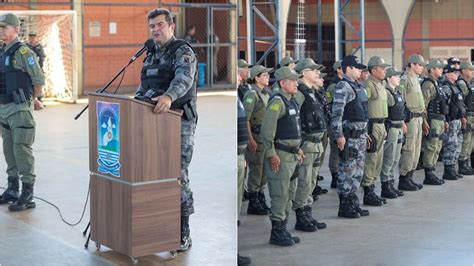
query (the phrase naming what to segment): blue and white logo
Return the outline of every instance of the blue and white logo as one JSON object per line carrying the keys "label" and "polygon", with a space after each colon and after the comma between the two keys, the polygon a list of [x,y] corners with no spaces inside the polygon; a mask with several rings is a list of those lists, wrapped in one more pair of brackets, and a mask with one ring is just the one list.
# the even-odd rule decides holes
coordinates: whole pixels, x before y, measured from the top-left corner
{"label": "blue and white logo", "polygon": [[106,174],[110,174],[117,177],[120,177],[120,135],[120,105],[116,103],[111,103],[99,101],[97,103],[97,130],[98,172]]}

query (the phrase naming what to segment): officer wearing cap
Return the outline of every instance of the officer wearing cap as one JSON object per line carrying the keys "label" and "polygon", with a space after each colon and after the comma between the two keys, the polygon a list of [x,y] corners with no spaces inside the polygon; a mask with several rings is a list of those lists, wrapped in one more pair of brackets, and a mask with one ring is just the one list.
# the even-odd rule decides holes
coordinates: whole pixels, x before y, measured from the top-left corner
{"label": "officer wearing cap", "polygon": [[[442,137],[446,128],[448,127],[448,123],[446,121],[446,116],[449,112],[448,99],[444,93],[441,90],[438,80],[442,75],[444,66],[446,66],[438,59],[431,59],[428,63],[426,67],[428,71],[428,77],[425,77],[421,85],[425,104],[425,114],[422,126],[423,131],[422,148],[422,162],[425,173],[425,177],[423,183],[429,185],[441,185],[445,182],[434,174],[436,165],[442,146]],[[415,186],[409,187],[411,184],[407,184],[409,189],[416,190]]]}
{"label": "officer wearing cap", "polygon": [[340,201],[338,215],[339,217],[356,218],[369,215],[369,211],[360,209],[360,203],[356,193],[360,185],[363,174],[367,142],[368,100],[365,91],[357,81],[360,76],[361,72],[366,66],[358,62],[356,56],[350,55],[345,57],[341,63],[341,66],[344,73],[343,78],[336,86],[333,96],[331,119],[331,130],[340,152],[337,190]]}
{"label": "officer wearing cap", "polygon": [[266,108],[270,94],[267,88],[269,84],[269,72],[273,69],[264,67],[260,65],[256,65],[251,68],[250,75],[250,79],[251,89],[245,95],[243,101],[244,106],[247,117],[249,133],[249,142],[245,154],[249,169],[247,187],[249,201],[247,213],[257,215],[266,215],[270,212],[265,199],[264,189],[267,182],[265,174],[263,172],[263,163],[265,151],[261,137],[261,125],[265,115]]}
{"label": "officer wearing cap", "polygon": [[[17,38],[20,31],[20,21],[16,15],[10,13],[0,16],[0,39],[5,43],[4,51],[0,56],[0,123],[2,127],[3,151],[7,165],[8,187],[0,198],[0,204],[14,203],[8,207],[10,211],[20,211],[30,208],[35,208],[35,203],[33,199],[33,189],[35,181],[34,164],[34,157],[31,149],[35,138],[35,123],[32,113],[33,108],[39,109],[43,107],[37,97],[42,94],[42,87],[44,83],[44,76],[34,53]],[[22,192],[19,196],[19,181],[20,177],[22,182]]]}
{"label": "officer wearing cap", "polygon": [[326,224],[317,222],[312,216],[312,205],[313,201],[312,192],[315,188],[317,184],[317,176],[319,172],[322,152],[322,139],[326,129],[327,120],[325,114],[325,108],[327,102],[323,95],[318,92],[322,87],[324,82],[322,78],[325,74],[320,73],[322,66],[317,64],[309,57],[299,61],[295,68],[298,73],[302,74],[301,78],[298,82],[298,88],[297,101],[300,107],[301,126],[301,130],[303,142],[301,147],[305,155],[305,157],[298,169],[297,188],[293,202],[292,207],[296,214],[296,220],[295,229],[307,232],[313,232],[317,230],[326,228]]}
{"label": "officer wearing cap", "polygon": [[364,190],[364,196],[363,201],[365,205],[376,206],[380,206],[386,203],[386,200],[378,196],[375,192],[375,183],[380,174],[382,165],[384,142],[386,136],[385,121],[388,116],[387,96],[387,92],[383,83],[385,77],[386,69],[389,65],[385,63],[384,58],[377,56],[373,56],[369,59],[368,66],[368,70],[371,74],[365,82],[365,88],[368,99],[368,109],[369,117],[368,128],[369,142],[364,169],[364,173],[362,181],[362,185]]}
{"label": "officer wearing cap", "polygon": [[280,60],[278,68],[281,67],[286,66],[290,68],[291,70],[295,70],[296,66],[296,65],[298,62],[299,61],[294,59],[290,56],[286,56],[288,57],[285,57]]}
{"label": "officer wearing cap", "polygon": [[27,46],[38,56],[38,60],[41,68],[43,69],[43,66],[46,55],[45,54],[43,47],[38,41],[36,32],[30,32],[29,35]]}
{"label": "officer wearing cap", "polygon": [[395,198],[404,196],[403,192],[397,189],[394,185],[395,181],[394,174],[395,170],[398,166],[404,134],[406,135],[407,127],[404,121],[405,115],[405,102],[399,90],[400,76],[403,73],[392,67],[391,67],[386,70],[386,83],[385,88],[387,91],[388,115],[388,119],[385,123],[387,134],[386,140],[384,144],[383,158],[383,162],[380,175],[382,189],[381,196],[385,198]]}
{"label": "officer wearing cap", "polygon": [[448,64],[443,68],[444,78],[444,82],[440,90],[447,96],[449,103],[449,112],[445,119],[449,122],[449,127],[445,135],[445,139],[443,151],[443,158],[444,170],[443,179],[450,180],[455,180],[464,177],[456,171],[455,166],[461,151],[463,134],[462,136],[461,129],[465,129],[467,124],[466,113],[466,107],[464,103],[463,95],[461,91],[455,84],[458,78],[460,70],[455,64]]}
{"label": "officer wearing cap", "polygon": [[299,106],[294,95],[298,92],[297,85],[297,81],[301,76],[288,67],[282,67],[275,72],[276,84],[280,88],[279,92],[272,96],[267,107],[262,125],[262,140],[266,151],[265,156],[264,165],[265,173],[268,177],[268,182],[269,192],[271,199],[271,212],[270,219],[272,223],[272,227],[270,239],[270,244],[282,246],[291,246],[300,241],[299,237],[292,237],[287,228],[287,221],[291,208],[291,203],[293,199],[296,187],[296,177],[294,173],[297,166],[298,162],[305,158],[301,147],[301,131],[299,110]]}
{"label": "officer wearing cap", "polygon": [[466,175],[473,175],[474,171],[471,166],[470,155],[473,149],[474,143],[473,137],[474,123],[474,84],[473,80],[474,74],[474,67],[470,61],[465,61],[460,64],[461,74],[456,82],[458,88],[462,91],[465,103],[467,110],[467,124],[463,138],[461,152],[459,156],[459,173]]}
{"label": "officer wearing cap", "polygon": [[238,92],[238,96],[242,102],[245,94],[250,88],[250,86],[247,82],[250,72],[250,67],[247,62],[243,59],[239,59],[238,62],[238,75],[240,79],[237,92]]}
{"label": "officer wearing cap", "polygon": [[407,132],[404,145],[402,147],[399,172],[400,174],[398,189],[403,190],[415,190],[411,188],[416,186],[416,190],[421,189],[423,185],[414,182],[412,179],[413,174],[417,166],[420,154],[422,135],[422,129],[423,117],[425,106],[420,84],[418,80],[418,76],[421,75],[426,64],[424,59],[421,55],[413,54],[408,59],[407,68],[406,72],[401,78],[400,85],[399,87],[403,97],[406,101],[406,107],[407,115],[405,119],[407,123]]}
{"label": "officer wearing cap", "polygon": [[[334,139],[332,139],[333,134],[331,132],[331,127],[329,127],[328,130],[329,143],[330,147],[329,165],[329,169],[331,173],[331,178],[332,176],[330,187],[333,188],[337,188],[337,184],[338,176],[337,178],[338,170],[339,156],[339,152],[338,148]],[[335,79],[327,88],[325,94],[329,104],[332,105],[333,93],[337,83],[342,80],[344,74],[342,70],[341,64],[342,60],[337,60],[333,65],[333,69],[337,75]],[[323,157],[323,161],[325,157],[323,154],[322,159]]]}

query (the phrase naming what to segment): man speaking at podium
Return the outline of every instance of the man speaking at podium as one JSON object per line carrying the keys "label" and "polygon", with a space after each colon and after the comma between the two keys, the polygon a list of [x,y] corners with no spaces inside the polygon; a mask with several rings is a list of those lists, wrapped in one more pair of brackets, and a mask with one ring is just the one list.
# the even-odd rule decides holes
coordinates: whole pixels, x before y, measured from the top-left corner
{"label": "man speaking at podium", "polygon": [[181,176],[180,180],[181,192],[181,251],[187,250],[191,245],[189,222],[189,216],[194,212],[192,192],[189,185],[188,168],[192,157],[194,141],[194,135],[197,121],[196,102],[197,62],[196,55],[190,44],[183,40],[175,39],[174,34],[176,26],[173,21],[173,15],[166,9],[159,8],[148,12],[148,24],[152,38],[155,42],[155,50],[148,51],[141,74],[141,83],[134,97],[156,103],[154,112],[160,114],[172,109],[183,110],[183,115],[181,121]]}

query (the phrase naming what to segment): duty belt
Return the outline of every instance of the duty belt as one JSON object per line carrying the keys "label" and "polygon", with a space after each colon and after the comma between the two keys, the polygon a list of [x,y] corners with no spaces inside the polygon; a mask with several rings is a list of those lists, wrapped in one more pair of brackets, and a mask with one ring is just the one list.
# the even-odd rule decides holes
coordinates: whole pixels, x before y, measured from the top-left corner
{"label": "duty belt", "polygon": [[302,139],[305,141],[316,143],[321,143],[322,141],[322,137],[318,136],[314,136],[304,135],[303,134]]}
{"label": "duty belt", "polygon": [[[394,123],[394,121],[388,120],[386,122],[388,127],[391,128],[402,128],[403,124],[401,123]],[[402,121],[401,119],[400,121]]]}
{"label": "duty belt", "polygon": [[412,113],[412,117],[414,118],[418,117],[422,117],[423,115],[423,113]]}
{"label": "duty belt", "polygon": [[357,129],[345,129],[344,128],[343,133],[346,138],[358,138],[366,133],[366,130],[364,129],[355,130]]}
{"label": "duty belt", "polygon": [[369,122],[373,123],[377,123],[381,124],[385,122],[386,119],[384,118],[369,118]]}
{"label": "duty belt", "polygon": [[446,118],[445,115],[441,114],[432,113],[428,113],[428,117],[429,119],[433,119],[445,121]]}
{"label": "duty belt", "polygon": [[282,144],[277,142],[275,142],[274,145],[275,149],[281,150],[289,153],[298,154],[298,152],[300,148]]}

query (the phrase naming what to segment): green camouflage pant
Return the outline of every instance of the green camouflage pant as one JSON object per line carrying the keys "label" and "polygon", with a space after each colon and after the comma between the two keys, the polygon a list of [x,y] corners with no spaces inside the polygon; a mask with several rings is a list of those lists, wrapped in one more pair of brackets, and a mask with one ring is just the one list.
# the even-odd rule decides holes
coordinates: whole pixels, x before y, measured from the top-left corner
{"label": "green camouflage pant", "polygon": [[474,135],[473,133],[474,129],[474,116],[468,116],[467,119],[467,128],[465,134],[464,132],[462,147],[461,152],[459,156],[459,161],[464,161],[470,159],[470,156],[473,149],[474,143],[474,139],[473,141]]}
{"label": "green camouflage pant", "polygon": [[430,128],[428,136],[424,136],[423,141],[423,167],[431,169],[435,168],[443,143],[442,138],[441,138],[444,132],[444,121],[442,120],[432,119],[430,122]]}
{"label": "green camouflage pant", "polygon": [[248,163],[248,182],[247,180],[248,188],[248,192],[253,193],[263,191],[264,188],[267,182],[266,174],[263,171],[263,163],[265,154],[265,150],[263,144],[257,142],[257,150],[255,154],[251,154],[249,149],[247,148],[245,152],[245,158]]}
{"label": "green camouflage pant", "polygon": [[2,112],[2,107],[0,107],[0,122],[2,126],[3,150],[7,166],[7,173],[9,177],[19,177],[25,183],[34,184],[36,175],[34,173],[34,159],[32,147],[35,137],[35,123],[31,110],[25,110],[16,112],[6,117]]}
{"label": "green camouflage pant", "polygon": [[376,148],[375,152],[367,152],[366,155],[364,169],[364,173],[361,185],[364,186],[369,186],[375,183],[381,172],[382,165],[383,161],[384,142],[386,135],[385,125],[382,123],[374,123],[371,135],[372,140],[372,144],[376,144]]}
{"label": "green camouflage pant", "polygon": [[416,117],[411,119],[409,123],[407,123],[407,131],[405,144],[402,147],[401,155],[400,160],[400,167],[399,171],[400,175],[405,175],[409,172],[416,169],[418,162],[420,154],[421,149],[422,131],[422,125],[423,117]]}

